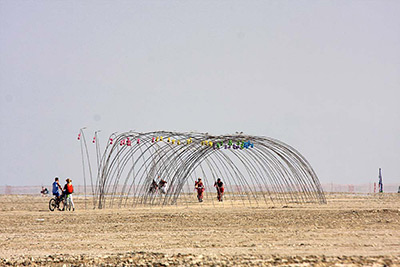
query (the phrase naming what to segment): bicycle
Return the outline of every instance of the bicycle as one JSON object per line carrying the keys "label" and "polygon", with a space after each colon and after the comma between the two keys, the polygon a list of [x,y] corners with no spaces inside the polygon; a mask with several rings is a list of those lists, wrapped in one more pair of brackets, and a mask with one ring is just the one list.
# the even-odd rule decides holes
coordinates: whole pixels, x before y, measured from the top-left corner
{"label": "bicycle", "polygon": [[[49,209],[50,211],[54,211],[56,208],[60,211],[64,210],[65,206],[65,203],[64,198],[65,197],[61,196],[59,198],[55,196],[56,197],[51,198],[49,202]],[[61,210],[60,205],[61,203],[63,207]]]}

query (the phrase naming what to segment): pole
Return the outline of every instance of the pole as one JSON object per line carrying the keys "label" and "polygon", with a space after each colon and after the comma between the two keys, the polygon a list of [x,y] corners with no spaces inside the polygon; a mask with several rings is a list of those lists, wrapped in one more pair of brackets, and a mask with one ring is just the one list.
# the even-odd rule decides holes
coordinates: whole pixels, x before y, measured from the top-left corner
{"label": "pole", "polygon": [[[82,160],[83,175],[84,181],[84,186],[85,202],[85,211],[87,208],[87,198],[86,187],[86,183],[85,166],[84,161],[83,144],[81,139],[80,141],[81,152]],[[84,138],[83,133],[83,129],[87,128],[85,127],[80,129],[80,138]]]}

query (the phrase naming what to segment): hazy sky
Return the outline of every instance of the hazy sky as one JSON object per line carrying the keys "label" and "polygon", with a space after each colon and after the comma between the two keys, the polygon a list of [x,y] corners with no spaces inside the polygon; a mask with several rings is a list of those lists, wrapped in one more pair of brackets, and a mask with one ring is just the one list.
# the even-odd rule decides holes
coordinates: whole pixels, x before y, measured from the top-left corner
{"label": "hazy sky", "polygon": [[100,137],[104,141],[111,132],[167,130],[208,132],[214,134],[226,134],[242,131],[248,134],[268,136],[284,141],[299,150],[309,161],[323,183],[366,183],[377,181],[378,168],[382,166],[385,183],[400,183],[400,1],[121,1],[10,1],[0,0],[0,185],[49,185],[55,176],[72,178],[76,184],[83,183],[80,150],[77,134],[81,127],[87,126],[86,134],[91,139],[95,130],[101,129]]}

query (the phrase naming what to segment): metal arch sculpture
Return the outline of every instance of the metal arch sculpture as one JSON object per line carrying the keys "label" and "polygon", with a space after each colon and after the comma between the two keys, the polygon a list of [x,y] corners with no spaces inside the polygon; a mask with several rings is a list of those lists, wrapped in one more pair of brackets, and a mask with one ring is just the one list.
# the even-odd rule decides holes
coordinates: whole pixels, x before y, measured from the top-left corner
{"label": "metal arch sculpture", "polygon": [[[86,197],[86,186],[85,161],[88,165],[94,208],[138,206],[136,205],[155,205],[186,204],[193,201],[192,191],[197,177],[203,177],[206,189],[206,195],[213,203],[215,194],[213,188],[214,181],[218,178],[222,178],[225,184],[226,200],[245,202],[250,204],[263,202],[268,203],[304,203],[308,202],[321,203],[327,203],[317,176],[309,163],[297,150],[282,142],[271,138],[239,134],[214,136],[204,133],[185,133],[161,131],[144,133],[140,133],[131,131],[119,134],[114,133],[110,136],[102,155],[96,131],[93,141],[96,145],[97,167],[97,178],[94,185],[90,162],[88,149],[82,128],[78,137],[81,142],[82,161],[84,170],[85,190]],[[151,184],[161,178],[169,185],[165,193],[150,191]]]}

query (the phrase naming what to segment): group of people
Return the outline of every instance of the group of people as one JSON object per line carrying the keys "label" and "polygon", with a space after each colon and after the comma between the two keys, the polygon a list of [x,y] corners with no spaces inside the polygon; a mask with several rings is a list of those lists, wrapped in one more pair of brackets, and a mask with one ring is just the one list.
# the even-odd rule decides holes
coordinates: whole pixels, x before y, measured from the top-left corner
{"label": "group of people", "polygon": [[152,194],[157,192],[158,189],[161,194],[166,194],[166,186],[167,182],[164,180],[159,177],[161,176],[158,176],[159,181],[158,183],[153,179],[152,183],[148,192]]}
{"label": "group of people", "polygon": [[[63,199],[68,199],[68,201],[70,201],[73,211],[75,210],[75,208],[72,197],[72,193],[74,192],[72,182],[72,180],[68,178],[66,180],[66,184],[62,188],[59,182],[59,178],[57,177],[56,176],[55,180],[52,185],[52,192],[55,197],[57,197],[58,200]],[[60,193],[61,190],[61,195]]]}
{"label": "group of people", "polygon": [[[198,178],[197,182],[196,180],[195,183],[195,189],[197,192],[197,197],[199,202],[203,202],[203,197],[205,189],[205,187],[203,183],[201,178]],[[215,183],[214,184],[215,189],[216,187],[217,193],[217,197],[218,201],[222,202],[223,200],[224,189],[224,185],[221,179],[219,177]]]}
{"label": "group of people", "polygon": [[[162,194],[166,194],[166,186],[167,182],[159,177],[158,175],[158,183],[154,178],[150,186],[149,191],[150,194],[153,194],[157,192],[157,190]],[[205,188],[201,178],[197,178],[199,179],[195,182],[195,191],[197,191],[197,197],[199,202],[203,202],[203,199]],[[220,178],[218,178],[214,185],[217,191],[217,197],[218,201],[222,202],[223,201],[224,189],[224,184]]]}

